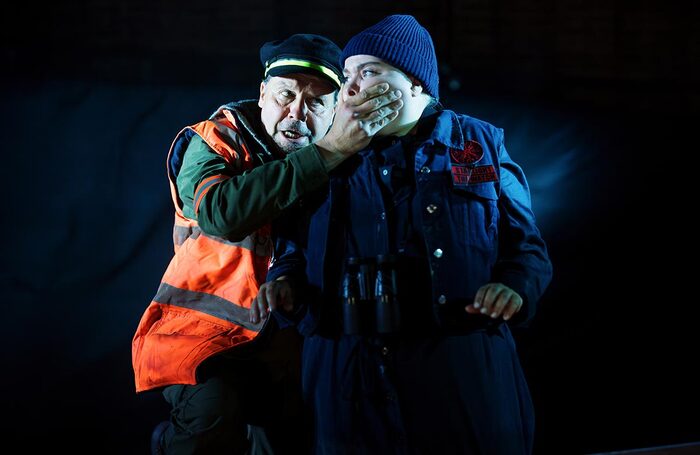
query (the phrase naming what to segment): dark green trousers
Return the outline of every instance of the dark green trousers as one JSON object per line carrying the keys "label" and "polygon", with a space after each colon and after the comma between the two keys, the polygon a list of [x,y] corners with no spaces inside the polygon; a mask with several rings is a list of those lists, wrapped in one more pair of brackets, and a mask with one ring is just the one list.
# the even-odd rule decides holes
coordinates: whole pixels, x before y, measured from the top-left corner
{"label": "dark green trousers", "polygon": [[308,453],[310,434],[309,417],[302,404],[300,381],[300,361],[301,337],[292,327],[264,334],[250,345],[236,348],[232,351],[209,359],[198,369],[198,385],[172,385],[163,390],[165,398],[172,407],[170,425],[164,434],[163,447],[166,454],[291,454]]}

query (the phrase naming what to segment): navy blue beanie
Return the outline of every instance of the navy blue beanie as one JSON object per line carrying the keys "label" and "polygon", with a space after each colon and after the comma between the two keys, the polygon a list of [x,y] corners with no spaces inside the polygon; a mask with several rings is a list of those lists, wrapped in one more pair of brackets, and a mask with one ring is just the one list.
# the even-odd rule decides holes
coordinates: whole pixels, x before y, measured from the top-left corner
{"label": "navy blue beanie", "polygon": [[439,100],[439,80],[436,55],[432,39],[428,31],[418,23],[412,15],[392,15],[352,37],[343,50],[340,61],[342,67],[347,58],[356,55],[371,55],[379,58],[421,81],[426,93]]}

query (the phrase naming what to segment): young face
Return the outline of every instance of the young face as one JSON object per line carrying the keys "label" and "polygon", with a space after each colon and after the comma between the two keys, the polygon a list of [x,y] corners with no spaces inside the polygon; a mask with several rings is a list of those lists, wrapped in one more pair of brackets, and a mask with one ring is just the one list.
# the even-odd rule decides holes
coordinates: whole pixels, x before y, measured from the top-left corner
{"label": "young face", "polygon": [[345,83],[341,89],[341,93],[345,100],[349,96],[354,96],[362,90],[382,82],[388,83],[391,90],[399,89],[402,93],[403,106],[397,118],[376,134],[380,136],[405,134],[417,122],[430,99],[427,95],[423,94],[422,87],[418,81],[413,81],[402,71],[376,57],[368,55],[355,55],[346,59],[343,72],[346,79]]}
{"label": "young face", "polygon": [[335,89],[329,82],[319,77],[300,73],[272,77],[266,82],[261,83],[258,105],[261,109],[261,119],[267,133],[282,152],[289,153],[320,139],[327,133],[333,118],[335,103]]}

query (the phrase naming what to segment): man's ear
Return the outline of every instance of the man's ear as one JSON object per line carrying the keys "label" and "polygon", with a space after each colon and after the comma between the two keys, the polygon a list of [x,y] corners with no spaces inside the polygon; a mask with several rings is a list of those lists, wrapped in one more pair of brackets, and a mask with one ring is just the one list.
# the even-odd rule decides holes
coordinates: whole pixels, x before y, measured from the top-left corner
{"label": "man's ear", "polygon": [[265,82],[261,82],[260,87],[260,93],[258,102],[258,106],[262,108],[263,107],[263,103],[265,92],[265,86],[266,88]]}
{"label": "man's ear", "polygon": [[423,88],[421,82],[416,79],[415,77],[411,76],[409,76],[412,85],[411,88],[411,95],[415,97],[423,93]]}

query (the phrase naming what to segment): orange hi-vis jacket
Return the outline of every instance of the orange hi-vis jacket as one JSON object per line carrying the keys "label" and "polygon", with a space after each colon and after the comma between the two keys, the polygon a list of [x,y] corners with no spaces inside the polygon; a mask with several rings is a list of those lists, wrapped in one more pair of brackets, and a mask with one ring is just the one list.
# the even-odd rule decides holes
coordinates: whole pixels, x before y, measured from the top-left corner
{"label": "orange hi-vis jacket", "polygon": [[[254,158],[244,142],[236,119],[230,110],[220,109],[211,119],[183,129],[174,140],[168,156],[168,172],[172,196],[176,211],[173,235],[175,253],[165,273],[155,296],[142,317],[132,342],[132,358],[137,392],[174,384],[196,384],[196,369],[206,358],[256,338],[262,327],[262,322],[256,325],[249,322],[248,312],[261,284],[265,281],[272,254],[272,245],[269,224],[236,242],[202,232],[196,221],[183,215],[182,202],[178,195],[176,178],[179,171],[171,166],[173,154],[182,154],[194,133],[199,135],[207,145],[241,173],[254,168]],[[204,195],[216,185],[230,177],[225,175],[215,175],[204,179],[197,187],[194,198],[196,210]]]}

